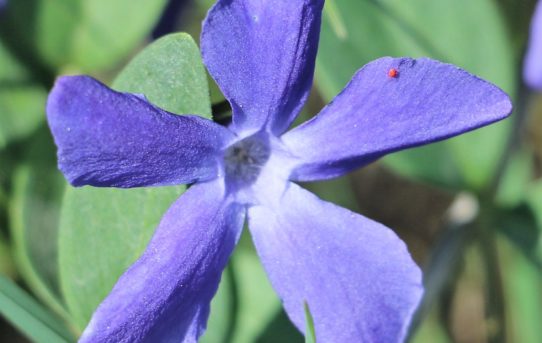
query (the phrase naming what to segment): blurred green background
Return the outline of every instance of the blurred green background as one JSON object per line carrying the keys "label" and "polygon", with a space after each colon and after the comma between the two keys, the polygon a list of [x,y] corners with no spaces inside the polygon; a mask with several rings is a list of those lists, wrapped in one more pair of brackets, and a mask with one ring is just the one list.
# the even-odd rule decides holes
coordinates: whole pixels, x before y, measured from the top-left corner
{"label": "blurred green background", "polygon": [[[457,65],[498,85],[512,97],[516,109],[512,117],[498,124],[444,142],[392,155],[338,180],[303,185],[324,198],[380,221],[395,230],[406,242],[416,262],[423,268],[426,295],[411,328],[411,342],[542,342],[542,95],[524,86],[520,76],[534,0],[326,0],[314,88],[301,119],[314,115],[343,88],[357,69],[380,56],[427,56]],[[150,101],[173,112],[197,114],[222,120],[230,114],[223,97],[203,67],[197,45],[201,23],[213,0],[0,0],[0,315],[0,342],[75,342],[96,307],[107,294],[120,274],[139,256],[168,205],[183,191],[182,187],[122,190],[69,187],[56,167],[55,147],[46,124],[44,110],[47,94],[57,75],[86,73],[120,90],[146,94]],[[214,301],[204,343],[303,342],[303,338],[289,322],[255,254],[250,238],[246,234],[232,257]],[[165,34],[180,31],[190,34],[176,34],[154,41]]]}

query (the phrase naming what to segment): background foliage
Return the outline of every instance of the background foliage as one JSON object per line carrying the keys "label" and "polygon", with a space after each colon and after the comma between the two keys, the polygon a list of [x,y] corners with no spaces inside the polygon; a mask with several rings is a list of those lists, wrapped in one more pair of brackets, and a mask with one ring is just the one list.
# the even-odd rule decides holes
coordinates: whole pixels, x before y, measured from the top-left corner
{"label": "background foliage", "polygon": [[[333,181],[305,185],[323,198],[370,216],[393,228],[407,243],[414,258],[424,270],[427,294],[411,329],[411,342],[540,342],[542,302],[542,95],[525,88],[519,76],[534,0],[326,0],[314,89],[302,117],[309,118],[340,91],[359,67],[380,56],[427,56],[457,65],[498,85],[512,96],[516,113],[504,122],[444,142],[392,155],[360,171]],[[144,94],[151,102],[172,112],[195,114],[222,121],[230,114],[223,98],[203,66],[198,47],[199,28],[212,0],[11,0],[0,3],[0,315],[0,341],[71,342],[77,339],[97,305],[110,290],[121,273],[140,255],[167,206],[185,190],[181,187],[123,190],[85,188],[75,189],[67,185],[56,167],[55,147],[45,122],[44,108],[47,94],[57,75],[87,73],[121,90]],[[303,338],[289,322],[256,257],[250,238],[245,234],[230,261],[212,305],[211,317],[203,342],[304,342]]]}

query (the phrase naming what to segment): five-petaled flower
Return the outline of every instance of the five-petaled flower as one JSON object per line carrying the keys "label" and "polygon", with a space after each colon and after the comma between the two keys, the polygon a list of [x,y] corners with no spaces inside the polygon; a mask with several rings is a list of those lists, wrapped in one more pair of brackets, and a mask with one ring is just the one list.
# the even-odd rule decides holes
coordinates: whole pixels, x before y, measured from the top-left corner
{"label": "five-petaled flower", "polygon": [[523,77],[527,85],[533,89],[542,90],[542,1],[539,0],[536,6],[534,14],[531,23],[529,42],[526,53],[524,62]]}
{"label": "five-petaled flower", "polygon": [[80,341],[85,342],[195,342],[205,329],[210,300],[216,292],[222,270],[238,240],[246,214],[253,240],[272,284],[294,324],[304,331],[304,302],[308,303],[313,316],[318,342],[397,342],[404,339],[410,319],[422,296],[421,274],[401,240],[389,229],[358,214],[323,201],[293,182],[335,178],[380,158],[387,153],[444,139],[505,118],[511,111],[510,99],[498,88],[454,66],[429,59],[381,58],[362,67],[339,95],[313,119],[287,132],[300,110],[311,88],[324,0],[219,0],[207,14],[201,39],[204,62],[233,108],[233,122],[227,128],[196,116],[171,114],[150,104],[141,96],[113,91],[89,76],[60,77],[50,95],[47,108],[48,120],[58,148],[59,167],[74,186],[132,187],[195,184],[168,209],[143,255],[121,276],[111,293],[96,310]]}

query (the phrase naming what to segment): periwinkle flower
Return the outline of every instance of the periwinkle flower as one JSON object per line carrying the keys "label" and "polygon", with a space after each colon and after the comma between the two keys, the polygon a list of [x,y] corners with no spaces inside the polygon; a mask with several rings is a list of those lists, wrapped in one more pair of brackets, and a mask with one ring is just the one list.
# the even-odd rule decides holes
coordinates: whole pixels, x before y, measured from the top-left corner
{"label": "periwinkle flower", "polygon": [[523,77],[526,84],[533,89],[542,90],[542,1],[538,1],[531,22],[529,42],[524,61]]}
{"label": "periwinkle flower", "polygon": [[60,77],[51,93],[47,108],[48,120],[58,148],[59,167],[73,185],[129,187],[194,184],[168,209],[143,255],[122,275],[109,295],[96,310],[80,341],[85,342],[195,342],[203,333],[209,313],[209,303],[217,289],[221,273],[240,236],[245,216],[261,261],[291,320],[302,332],[305,326],[304,301],[310,306],[318,342],[398,342],[404,339],[409,323],[423,293],[420,270],[412,260],[403,242],[388,228],[362,216],[321,200],[293,182],[334,178],[374,161],[387,153],[444,139],[505,118],[511,111],[510,99],[498,88],[454,66],[429,59],[381,58],[362,67],[339,95],[313,119],[287,132],[300,110],[311,88],[324,0],[219,0],[205,19],[201,40],[204,62],[233,108],[233,122],[228,128],[196,116],[171,114],[150,104],[141,96],[113,91],[89,76]]}

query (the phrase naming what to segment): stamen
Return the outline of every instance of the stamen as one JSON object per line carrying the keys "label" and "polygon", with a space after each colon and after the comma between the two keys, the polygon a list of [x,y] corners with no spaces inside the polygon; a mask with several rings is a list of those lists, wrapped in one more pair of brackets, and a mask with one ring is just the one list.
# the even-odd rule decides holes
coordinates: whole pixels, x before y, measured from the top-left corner
{"label": "stamen", "polygon": [[395,78],[397,77],[399,73],[397,69],[393,68],[391,68],[388,72],[388,76],[391,78]]}
{"label": "stamen", "polygon": [[246,185],[253,183],[259,176],[261,167],[266,163],[270,155],[270,151],[268,141],[259,136],[253,136],[240,141],[235,144],[226,150],[224,157],[226,177],[232,182],[238,184],[240,183]]}

